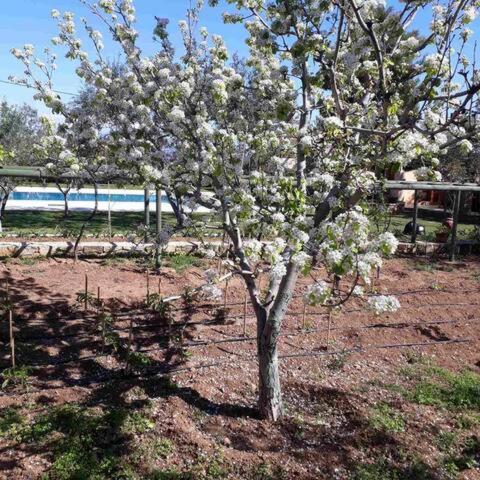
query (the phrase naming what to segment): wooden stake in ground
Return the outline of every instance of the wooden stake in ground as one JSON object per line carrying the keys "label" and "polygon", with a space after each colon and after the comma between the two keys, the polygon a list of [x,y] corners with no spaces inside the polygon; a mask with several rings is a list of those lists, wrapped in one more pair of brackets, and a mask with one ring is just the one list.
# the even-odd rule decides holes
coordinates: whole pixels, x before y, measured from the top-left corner
{"label": "wooden stake in ground", "polygon": [[223,234],[222,241],[219,254],[217,270],[218,270],[220,276],[221,276],[222,270],[222,259],[221,254],[222,256],[223,248],[225,243],[226,233],[224,232]]}
{"label": "wooden stake in ground", "polygon": [[248,292],[249,291],[245,290],[244,304],[243,313],[243,336],[246,336],[246,319],[247,315],[248,297]]}
{"label": "wooden stake in ground", "polygon": [[88,308],[88,276],[89,275],[85,274],[85,284],[84,307],[84,311],[87,312]]}
{"label": "wooden stake in ground", "polygon": [[9,284],[7,279],[6,286],[6,302],[8,306],[9,333],[10,340],[11,356],[11,363],[13,368],[17,367],[16,366],[15,353],[15,343],[13,325],[13,308],[11,302],[9,291]]}
{"label": "wooden stake in ground", "polygon": [[97,321],[98,323],[98,318],[101,314],[101,319],[102,325],[101,323],[102,337],[102,354],[106,345],[105,331],[106,325],[106,321],[103,306],[103,304],[101,300],[101,293],[100,286],[98,286],[97,289]]}
{"label": "wooden stake in ground", "polygon": [[106,320],[104,312],[102,310],[102,354],[106,346]]}
{"label": "wooden stake in ground", "polygon": [[161,276],[159,276],[158,283],[158,295],[161,296],[162,294],[162,287]]}
{"label": "wooden stake in ground", "polygon": [[146,276],[146,295],[147,305],[149,302],[150,298],[150,294],[149,277],[149,272],[147,269]]}
{"label": "wooden stake in ground", "polygon": [[306,327],[306,322],[307,306],[305,303],[304,305],[302,317],[302,328],[305,329]]}
{"label": "wooden stake in ground", "polygon": [[229,280],[227,279],[225,283],[224,298],[224,302],[223,306],[224,312],[226,309],[228,296],[228,292]]}
{"label": "wooden stake in ground", "polygon": [[180,336],[179,341],[180,343],[180,347],[183,351],[184,339],[184,328],[181,328],[180,331]]}
{"label": "wooden stake in ground", "polygon": [[327,333],[326,350],[328,353],[329,349],[330,340],[331,326],[332,308],[333,307],[328,307],[328,322]]}
{"label": "wooden stake in ground", "polygon": [[12,367],[14,368],[16,367],[15,354],[15,342],[13,328],[13,312],[11,308],[9,310],[9,325],[10,339],[11,355],[11,359]]}
{"label": "wooden stake in ground", "polygon": [[126,363],[126,368],[127,374],[130,370],[130,361],[131,353],[133,338],[133,318],[131,318],[130,321],[129,329],[128,342],[127,350]]}

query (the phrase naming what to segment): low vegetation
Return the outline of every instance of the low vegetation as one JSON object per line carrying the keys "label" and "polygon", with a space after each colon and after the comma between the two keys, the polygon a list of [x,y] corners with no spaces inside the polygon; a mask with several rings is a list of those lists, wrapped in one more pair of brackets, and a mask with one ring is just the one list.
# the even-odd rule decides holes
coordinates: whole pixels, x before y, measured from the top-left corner
{"label": "low vegetation", "polygon": [[[290,479],[281,465],[265,461],[248,466],[233,463],[229,457],[229,450],[220,442],[215,442],[213,450],[184,451],[185,445],[178,444],[175,436],[166,435],[162,428],[162,412],[158,407],[158,400],[144,395],[141,388],[135,387],[130,404],[97,406],[71,403],[37,409],[36,405],[4,408],[0,413],[0,440],[14,448],[26,449],[33,448],[47,452],[50,465],[42,478],[46,480],[88,479],[206,480],[225,479],[267,480]],[[353,480],[454,480],[462,473],[480,468],[480,440],[478,433],[480,422],[480,376],[470,370],[455,372],[438,366],[428,357],[406,354],[406,365],[398,370],[396,387],[376,382],[365,385],[363,402],[369,403],[364,422],[357,427],[355,452],[364,460],[350,463],[338,478]],[[325,408],[319,404],[310,406],[318,419],[312,424],[308,408],[306,413],[292,407],[278,428],[295,428],[291,433],[294,443],[308,442],[311,435],[322,431],[324,422],[332,418],[332,413],[325,414]],[[176,395],[182,390],[166,377],[160,384],[161,398]],[[190,413],[198,431],[203,431],[210,415],[196,408]],[[421,443],[414,440],[420,434],[434,449],[435,455],[427,455],[418,448]],[[374,402],[372,392],[378,392],[384,389],[384,401]],[[202,414],[202,422],[195,421],[197,411]],[[348,413],[340,408],[333,416]]]}

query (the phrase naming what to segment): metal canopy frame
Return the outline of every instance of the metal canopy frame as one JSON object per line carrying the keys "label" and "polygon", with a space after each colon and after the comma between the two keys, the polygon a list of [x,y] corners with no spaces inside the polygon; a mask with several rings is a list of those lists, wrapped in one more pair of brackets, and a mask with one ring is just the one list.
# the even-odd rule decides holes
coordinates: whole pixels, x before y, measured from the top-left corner
{"label": "metal canopy frame", "polygon": [[[48,171],[48,169],[44,167],[31,167],[9,166],[0,167],[0,177],[13,178],[20,178],[34,180],[42,180],[46,181],[50,180],[54,181],[57,180],[77,180],[80,182],[89,183],[93,183],[89,177],[85,176],[66,173],[58,175],[54,175]],[[116,181],[125,181],[129,179],[118,176],[113,176],[109,177],[100,175],[98,183]]]}
{"label": "metal canopy frame", "polygon": [[457,191],[480,192],[480,184],[474,183],[460,183],[438,182],[414,181],[398,181],[385,181],[384,184],[387,189],[415,190],[416,191],[420,190],[431,191]]}
{"label": "metal canopy frame", "polygon": [[[450,255],[450,259],[454,261],[455,255],[458,219],[460,210],[462,192],[480,192],[480,184],[472,183],[461,183],[439,182],[389,180],[379,184],[379,186],[391,190],[415,190],[412,243],[416,243],[416,230],[418,214],[418,191],[451,191],[455,192],[455,198],[453,212],[453,222]],[[89,184],[89,177],[71,174],[52,175],[46,168],[42,167],[0,166],[0,177],[21,178],[35,180],[77,180]],[[145,225],[149,226],[150,222],[149,209],[149,189],[144,189],[144,207]],[[159,199],[159,191],[157,188],[157,200],[156,205],[157,215],[156,232],[160,234],[161,226],[161,199]],[[120,177],[106,178],[99,179],[105,181],[128,181],[128,179]]]}
{"label": "metal canopy frame", "polygon": [[457,230],[460,211],[461,200],[462,192],[480,192],[480,185],[475,183],[459,183],[437,182],[413,181],[386,181],[384,184],[388,190],[414,190],[415,194],[414,199],[413,226],[413,230],[411,238],[411,243],[416,243],[418,210],[418,191],[446,191],[455,192],[453,211],[453,222],[451,234],[450,251],[449,259],[454,261],[456,252],[457,240]]}

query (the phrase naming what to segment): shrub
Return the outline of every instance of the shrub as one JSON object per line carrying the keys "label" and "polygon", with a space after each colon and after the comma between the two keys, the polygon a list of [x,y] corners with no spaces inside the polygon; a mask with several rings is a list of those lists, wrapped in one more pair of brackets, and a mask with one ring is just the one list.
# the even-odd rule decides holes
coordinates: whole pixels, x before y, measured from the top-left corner
{"label": "shrub", "polygon": [[383,403],[374,407],[371,412],[370,421],[371,426],[376,430],[392,433],[398,433],[404,431],[405,427],[405,422],[400,413],[388,405]]}

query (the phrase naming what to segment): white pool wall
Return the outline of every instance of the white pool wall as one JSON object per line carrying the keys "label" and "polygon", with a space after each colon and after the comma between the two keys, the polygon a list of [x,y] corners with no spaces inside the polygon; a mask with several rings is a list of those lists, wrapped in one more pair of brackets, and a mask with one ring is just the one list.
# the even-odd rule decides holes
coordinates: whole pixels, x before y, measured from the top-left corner
{"label": "white pool wall", "polygon": [[[64,207],[64,200],[18,200],[8,199],[6,206],[6,210],[29,210],[52,211],[63,211]],[[117,212],[135,212],[144,211],[144,205],[143,200],[134,202],[117,201],[98,201],[98,211],[108,211],[110,206],[110,211]],[[98,188],[98,194],[107,194],[139,195],[144,196],[144,189],[118,189]],[[68,202],[70,211],[91,211],[94,207],[94,201],[81,201],[69,200]],[[55,187],[28,187],[22,186],[15,189],[16,192],[60,193],[59,189]],[[95,193],[94,188],[83,188],[79,189],[71,189],[70,193],[91,194]],[[162,201],[162,212],[167,213],[173,213],[170,203],[166,201]],[[156,201],[150,201],[149,210],[154,213],[156,209]],[[208,209],[202,207],[198,207],[195,212],[202,213],[208,213]],[[152,189],[151,194],[156,193]],[[166,194],[162,190],[162,196]]]}

